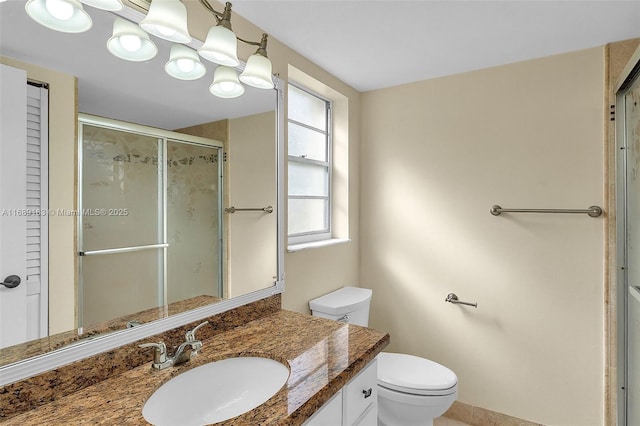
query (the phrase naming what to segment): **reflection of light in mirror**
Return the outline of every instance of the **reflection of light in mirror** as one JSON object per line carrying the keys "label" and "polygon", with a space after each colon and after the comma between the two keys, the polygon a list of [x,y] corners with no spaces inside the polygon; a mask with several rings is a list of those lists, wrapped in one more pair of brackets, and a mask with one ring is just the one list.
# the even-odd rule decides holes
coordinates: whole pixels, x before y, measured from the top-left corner
{"label": "reflection of light in mirror", "polygon": [[232,82],[221,82],[219,86],[221,90],[222,91],[226,93],[231,93],[234,89],[237,86]]}
{"label": "reflection of light in mirror", "polygon": [[25,5],[25,9],[28,15],[36,22],[50,29],[62,32],[71,33],[80,33],[89,30],[92,26],[92,22],[91,18],[84,10],[81,3],[77,0],[29,0]]}
{"label": "reflection of light in mirror", "polygon": [[176,63],[178,68],[182,71],[188,73],[193,71],[195,67],[195,63],[193,60],[186,58],[179,58]]}
{"label": "reflection of light in mirror", "polygon": [[217,67],[214,73],[214,80],[210,88],[211,93],[222,98],[232,98],[240,96],[244,93],[245,89],[240,83],[236,71],[232,68],[222,65]]}
{"label": "reflection of light in mirror", "polygon": [[120,37],[120,43],[122,47],[126,50],[130,52],[136,52],[141,48],[142,44],[142,40],[137,35],[129,34],[125,34]]}
{"label": "reflection of light in mirror", "polygon": [[176,31],[173,29],[166,27],[158,25],[156,28],[159,33],[169,38],[175,35]]}
{"label": "reflection of light in mirror", "polygon": [[171,48],[169,61],[165,65],[165,71],[171,76],[177,79],[184,80],[195,80],[201,78],[206,73],[206,69],[200,61],[196,51],[188,47],[181,44],[173,44]]}
{"label": "reflection of light in mirror", "polygon": [[45,5],[47,10],[51,15],[60,20],[69,20],[73,15],[74,10],[73,5],[63,0],[46,0]]}
{"label": "reflection of light in mirror", "polygon": [[137,62],[150,60],[157,55],[158,50],[155,44],[150,40],[149,35],[138,26],[131,22],[118,17],[113,21],[113,28],[112,37],[108,39],[107,46],[108,50],[115,56],[121,59]]}

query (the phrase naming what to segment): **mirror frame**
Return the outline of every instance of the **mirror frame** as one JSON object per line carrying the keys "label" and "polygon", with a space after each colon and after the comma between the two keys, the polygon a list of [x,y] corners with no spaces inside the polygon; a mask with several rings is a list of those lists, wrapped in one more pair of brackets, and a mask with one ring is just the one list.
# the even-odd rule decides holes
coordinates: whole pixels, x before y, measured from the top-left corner
{"label": "mirror frame", "polygon": [[[135,327],[75,342],[59,349],[9,364],[0,367],[0,386],[4,386],[54,369],[137,341],[190,323],[195,322],[274,295],[283,293],[285,285],[284,278],[285,223],[284,210],[284,98],[283,82],[277,73],[274,77],[276,100],[276,182],[276,204],[277,278],[274,285],[260,290],[174,315]],[[145,16],[126,6],[124,10],[117,13],[131,20],[139,21]]]}

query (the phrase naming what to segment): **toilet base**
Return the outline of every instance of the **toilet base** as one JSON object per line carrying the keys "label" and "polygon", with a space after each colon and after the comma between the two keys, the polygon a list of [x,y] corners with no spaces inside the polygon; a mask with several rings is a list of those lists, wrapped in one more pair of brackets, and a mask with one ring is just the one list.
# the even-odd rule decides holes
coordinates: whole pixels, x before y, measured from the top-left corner
{"label": "toilet base", "polygon": [[385,401],[378,397],[378,426],[433,426],[433,417],[430,417],[430,414],[425,413],[424,407],[400,405],[392,401]]}
{"label": "toilet base", "polygon": [[428,396],[404,394],[378,385],[378,426],[433,426],[433,419],[440,416],[446,412],[457,398],[457,385],[452,393],[448,395]]}

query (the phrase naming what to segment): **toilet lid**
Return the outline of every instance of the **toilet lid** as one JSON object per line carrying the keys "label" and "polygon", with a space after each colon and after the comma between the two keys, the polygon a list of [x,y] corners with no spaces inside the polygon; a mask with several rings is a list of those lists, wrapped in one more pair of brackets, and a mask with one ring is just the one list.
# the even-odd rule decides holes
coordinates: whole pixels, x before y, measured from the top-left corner
{"label": "toilet lid", "polygon": [[457,390],[457,377],[453,371],[433,361],[408,354],[383,353],[378,354],[378,384],[383,387],[405,393],[417,395],[449,395]]}

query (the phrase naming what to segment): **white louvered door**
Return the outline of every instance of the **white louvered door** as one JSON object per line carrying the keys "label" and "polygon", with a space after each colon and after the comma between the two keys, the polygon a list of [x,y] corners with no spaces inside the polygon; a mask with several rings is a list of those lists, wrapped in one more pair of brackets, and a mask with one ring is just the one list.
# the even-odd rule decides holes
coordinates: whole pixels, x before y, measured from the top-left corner
{"label": "white louvered door", "polygon": [[40,213],[26,216],[26,268],[27,304],[27,340],[48,336],[48,220],[49,214],[48,203],[48,90],[43,87],[27,85],[27,103],[26,190],[26,206],[28,211]]}
{"label": "white louvered door", "polygon": [[22,282],[16,287],[0,285],[0,347],[6,347],[47,335],[47,288],[48,218],[47,203],[47,136],[48,130],[47,93],[46,89],[28,86],[25,71],[0,64],[0,281],[11,281],[7,277],[18,276]]}

